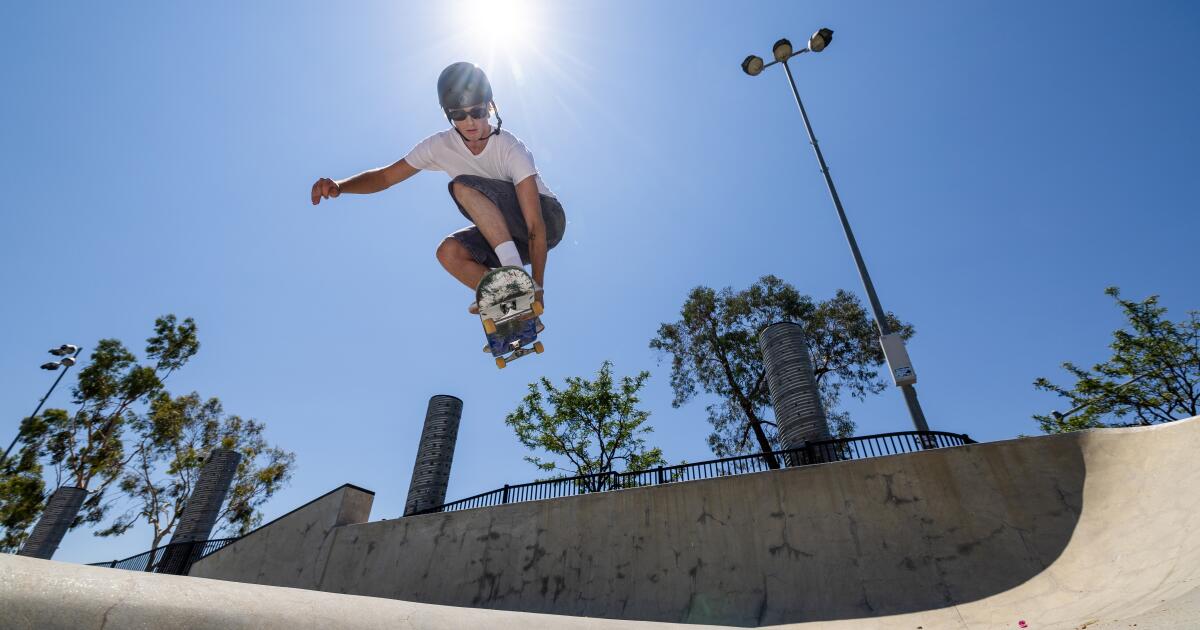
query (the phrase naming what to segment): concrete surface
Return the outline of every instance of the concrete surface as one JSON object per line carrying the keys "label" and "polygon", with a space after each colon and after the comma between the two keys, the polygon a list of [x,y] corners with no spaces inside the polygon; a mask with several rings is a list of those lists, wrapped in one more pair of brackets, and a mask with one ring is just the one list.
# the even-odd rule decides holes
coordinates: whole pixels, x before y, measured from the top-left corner
{"label": "concrete surface", "polygon": [[17,553],[23,556],[44,559],[51,559],[87,497],[88,491],[80,487],[68,486],[60,486],[50,495],[45,508],[33,530]]}
{"label": "concrete surface", "polygon": [[289,570],[317,579],[313,587],[326,591],[463,606],[622,619],[757,626],[820,622],[820,628],[1016,628],[1023,619],[1029,628],[1072,628],[1131,619],[1193,604],[1200,565],[1200,467],[1193,464],[1200,447],[1200,418],[1154,427],[1088,431],[576,497],[336,527],[329,536],[328,553],[287,563],[285,572],[247,562],[218,564],[231,547],[207,557],[204,575],[248,582],[287,584]]}
{"label": "concrete surface", "polygon": [[[373,523],[337,525],[363,517],[370,494],[347,485],[243,538],[241,550],[221,560],[222,550],[204,561],[244,580],[298,580],[325,589],[430,601],[462,601],[478,607],[467,608],[98,568],[0,554],[0,626],[7,628],[466,628],[679,628],[641,618],[795,629],[881,630],[1017,628],[1022,620],[1029,629],[1193,628],[1200,617],[1200,467],[1193,464],[1200,445],[1200,418],[1156,427],[1082,432],[650,488]],[[627,618],[623,621],[486,609],[505,608]],[[315,540],[322,554],[303,548]]]}
{"label": "concrete surface", "polygon": [[1086,623],[1086,630],[1127,630],[1131,628],[1158,630],[1196,630],[1200,625],[1200,589],[1194,589],[1185,595],[1171,600],[1162,600],[1146,612],[1131,616],[1109,615],[1094,617],[1075,627],[1083,627]]}
{"label": "concrete surface", "polygon": [[455,396],[441,394],[430,397],[413,467],[404,511],[405,515],[413,514],[444,504],[449,481],[463,408],[463,401]]}
{"label": "concrete surface", "polygon": [[225,547],[228,553],[210,555],[195,563],[189,572],[189,576],[200,577],[240,576],[242,581],[271,584],[277,586],[317,589],[335,529],[346,525],[367,522],[374,497],[374,492],[346,484],[278,518]]}
{"label": "concrete surface", "polygon": [[171,537],[169,544],[184,543],[209,540],[213,529],[218,519],[242,458],[242,454],[233,449],[217,448],[211,451],[203,463],[197,480]]}
{"label": "concrete surface", "polygon": [[288,588],[240,584],[231,582],[94,567],[0,554],[0,628],[7,630],[331,630],[446,630],[468,628],[483,630],[691,630],[698,627],[572,618],[475,609],[464,609]]}

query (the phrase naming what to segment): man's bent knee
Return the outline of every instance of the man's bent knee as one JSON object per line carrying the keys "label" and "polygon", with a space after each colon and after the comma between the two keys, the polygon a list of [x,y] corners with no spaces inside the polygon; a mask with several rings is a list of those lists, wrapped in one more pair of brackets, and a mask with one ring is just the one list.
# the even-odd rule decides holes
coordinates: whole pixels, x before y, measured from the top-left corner
{"label": "man's bent knee", "polygon": [[457,200],[461,202],[466,195],[468,195],[470,191],[475,191],[475,189],[459,181],[453,181],[451,184],[451,195]]}
{"label": "man's bent knee", "polygon": [[456,261],[460,261],[470,256],[464,246],[452,237],[446,237],[437,248],[436,255],[439,262],[444,266],[448,266]]}

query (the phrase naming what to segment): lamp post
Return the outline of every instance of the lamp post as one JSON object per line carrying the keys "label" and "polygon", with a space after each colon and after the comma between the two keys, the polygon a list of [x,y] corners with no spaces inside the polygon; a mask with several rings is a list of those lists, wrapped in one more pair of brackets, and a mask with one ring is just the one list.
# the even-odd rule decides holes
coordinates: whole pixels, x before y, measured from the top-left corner
{"label": "lamp post", "polygon": [[891,330],[871,280],[834,184],[796,86],[788,61],[794,57],[807,52],[821,52],[832,42],[833,30],[822,28],[811,36],[807,48],[796,51],[788,39],[780,39],[773,46],[774,61],[766,63],[759,56],[749,55],[742,63],[743,72],[751,76],[757,76],[765,69],[776,64],[782,64],[836,210],[874,314],[882,348],[895,384],[901,388],[914,426],[919,432],[929,430],[914,387],[916,376],[901,336]]}
{"label": "lamp post", "polygon": [[[36,417],[43,405],[57,386],[71,366],[76,364],[78,355],[83,349],[71,344],[64,344],[57,348],[49,350],[49,353],[55,356],[64,357],[59,360],[46,363],[40,366],[43,369],[53,371],[63,368],[45,396],[41,399],[33,413],[28,417]],[[6,462],[9,454],[20,437],[20,429],[0,459],[0,467]]]}

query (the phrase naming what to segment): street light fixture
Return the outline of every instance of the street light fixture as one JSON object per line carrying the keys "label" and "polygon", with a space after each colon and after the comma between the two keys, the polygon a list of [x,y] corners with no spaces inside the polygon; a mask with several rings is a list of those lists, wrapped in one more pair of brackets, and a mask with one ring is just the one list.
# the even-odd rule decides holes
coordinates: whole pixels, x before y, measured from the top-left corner
{"label": "street light fixture", "polygon": [[[45,395],[40,401],[30,417],[36,417],[42,407],[46,401],[70,368],[76,364],[78,356],[82,349],[72,344],[64,344],[59,347],[48,351],[52,355],[65,357],[58,361],[46,363],[40,366],[42,369],[56,371],[60,366],[64,368]],[[20,437],[20,428],[18,432],[0,459],[0,466],[4,466],[11,451]]]}
{"label": "street light fixture", "polygon": [[[756,55],[749,55],[742,61],[742,68],[745,73],[751,76],[757,76],[765,69],[778,63],[783,63],[787,69],[787,61],[793,57],[806,52],[822,52],[833,39],[833,30],[823,27],[810,37],[808,48],[795,51],[789,39],[782,38],[775,43],[772,48],[774,61],[767,63],[760,57]],[[790,80],[790,69],[788,73]]]}
{"label": "street light fixture", "polygon": [[773,45],[773,56],[777,62],[781,62],[785,61],[791,57],[793,53],[793,48],[791,43],[787,38],[782,38]]}
{"label": "street light fixture", "polygon": [[833,36],[833,30],[826,28],[821,28],[809,38],[809,49],[813,52],[822,52],[828,44],[831,43]]}
{"label": "street light fixture", "polygon": [[72,344],[62,344],[60,347],[47,351],[54,356],[65,356],[74,354],[78,352],[78,347]]}
{"label": "street light fixture", "polygon": [[745,73],[751,76],[756,76],[761,73],[764,67],[764,62],[762,58],[755,55],[750,55],[742,62],[742,68]]}
{"label": "street light fixture", "polygon": [[805,52],[822,52],[833,40],[833,30],[822,27],[810,37],[807,48],[795,51],[787,38],[778,40],[773,46],[774,61],[764,64],[762,59],[753,55],[746,57],[742,64],[743,71],[749,76],[757,76],[766,68],[778,63],[782,63],[794,97],[840,220],[874,314],[882,348],[895,384],[902,389],[913,424],[918,431],[929,431],[928,426],[915,391],[916,375],[905,349],[903,338],[891,329],[883,309],[879,301],[830,174],[792,75],[788,60]]}
{"label": "street light fixture", "polygon": [[40,368],[45,370],[54,371],[61,367],[70,367],[76,364],[77,359],[73,356],[67,356],[60,360],[46,363],[41,365]]}

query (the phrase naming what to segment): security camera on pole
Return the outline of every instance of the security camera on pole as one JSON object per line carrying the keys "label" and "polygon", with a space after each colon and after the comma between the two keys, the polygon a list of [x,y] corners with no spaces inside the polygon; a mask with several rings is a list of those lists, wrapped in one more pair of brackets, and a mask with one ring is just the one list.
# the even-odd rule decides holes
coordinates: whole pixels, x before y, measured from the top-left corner
{"label": "security camera on pole", "polygon": [[929,431],[928,426],[915,391],[916,375],[901,336],[891,331],[860,252],[807,114],[800,97],[788,62],[791,58],[807,52],[821,52],[832,42],[833,30],[823,28],[812,35],[806,49],[794,51],[791,42],[786,39],[779,39],[773,46],[774,61],[766,64],[759,56],[749,55],[742,63],[743,72],[751,76],[757,76],[765,69],[776,64],[782,64],[830,193],[871,305],[880,335],[880,343],[895,385],[902,389],[913,424],[918,431]]}

